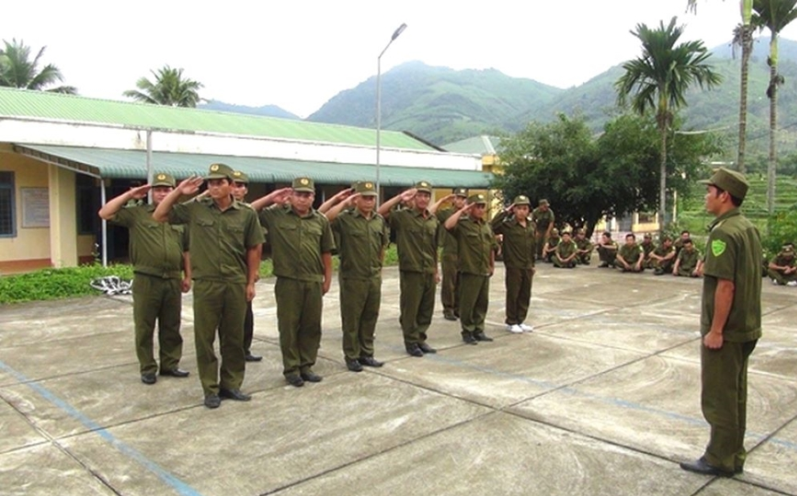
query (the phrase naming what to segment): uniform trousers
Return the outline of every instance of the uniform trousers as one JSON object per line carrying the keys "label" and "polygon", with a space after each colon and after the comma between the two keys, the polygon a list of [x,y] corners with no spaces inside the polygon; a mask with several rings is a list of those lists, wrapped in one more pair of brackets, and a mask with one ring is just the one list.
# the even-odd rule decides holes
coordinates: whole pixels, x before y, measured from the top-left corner
{"label": "uniform trousers", "polygon": [[374,356],[374,334],[380,308],[381,298],[381,276],[377,275],[368,279],[340,278],[340,284],[342,329],[343,335],[343,351],[346,359],[351,360]]}
{"label": "uniform trousers", "polygon": [[160,370],[170,370],[178,367],[182,354],[183,340],[180,333],[182,296],[180,279],[174,278],[167,279],[135,272],[132,291],[133,297],[133,310],[135,333],[135,346],[141,374],[149,374],[158,372],[158,364],[154,359],[153,339],[156,321],[158,325],[158,334]]}
{"label": "uniform trousers", "polygon": [[441,291],[441,301],[443,305],[443,311],[446,316],[454,316],[458,315],[458,274],[457,265],[458,261],[456,255],[443,254],[441,261],[442,274]]}
{"label": "uniform trousers", "polygon": [[283,374],[287,376],[309,372],[316,362],[321,338],[321,327],[323,296],[322,281],[304,281],[283,277],[278,277],[275,287],[275,294],[277,305],[278,326],[283,363]]}
{"label": "uniform trousers", "polygon": [[526,269],[505,267],[506,306],[506,318],[505,323],[509,325],[517,325],[523,323],[526,319],[530,303],[531,293],[533,278],[532,269]]}
{"label": "uniform trousers", "polygon": [[434,309],[436,284],[434,273],[400,271],[400,318],[405,344],[418,344],[426,341],[427,337],[426,332],[430,326]]}
{"label": "uniform trousers", "polygon": [[464,273],[460,273],[460,320],[462,333],[478,334],[484,332],[489,299],[489,285],[490,277],[485,275],[479,275]]}

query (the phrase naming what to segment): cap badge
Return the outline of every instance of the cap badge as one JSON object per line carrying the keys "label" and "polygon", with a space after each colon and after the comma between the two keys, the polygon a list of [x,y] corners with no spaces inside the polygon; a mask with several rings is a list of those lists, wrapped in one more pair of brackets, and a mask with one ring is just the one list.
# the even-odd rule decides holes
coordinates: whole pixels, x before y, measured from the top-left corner
{"label": "cap badge", "polygon": [[217,164],[212,164],[210,167],[210,171],[215,172],[219,170],[219,165]]}
{"label": "cap badge", "polygon": [[165,180],[166,178],[167,177],[163,174],[159,174],[157,177],[157,180]]}
{"label": "cap badge", "polygon": [[300,182],[301,185],[308,185],[309,182],[308,179],[304,178],[301,178],[299,182]]}

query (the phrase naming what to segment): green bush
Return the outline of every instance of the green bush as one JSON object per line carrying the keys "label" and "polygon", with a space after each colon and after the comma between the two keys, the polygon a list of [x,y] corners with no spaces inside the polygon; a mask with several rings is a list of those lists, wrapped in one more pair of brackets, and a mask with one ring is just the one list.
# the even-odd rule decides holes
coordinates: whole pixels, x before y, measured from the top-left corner
{"label": "green bush", "polygon": [[98,291],[90,287],[89,283],[96,278],[114,275],[129,281],[133,276],[132,267],[128,265],[113,265],[106,268],[96,264],[76,267],[56,269],[52,268],[44,269],[24,274],[5,276],[0,277],[0,304],[15,303],[29,301],[48,300],[87,295],[97,295]]}
{"label": "green bush", "polygon": [[768,219],[767,225],[768,229],[768,234],[762,230],[762,244],[767,257],[771,257],[778,253],[786,242],[793,242],[797,243],[797,210],[790,210],[780,212]]}

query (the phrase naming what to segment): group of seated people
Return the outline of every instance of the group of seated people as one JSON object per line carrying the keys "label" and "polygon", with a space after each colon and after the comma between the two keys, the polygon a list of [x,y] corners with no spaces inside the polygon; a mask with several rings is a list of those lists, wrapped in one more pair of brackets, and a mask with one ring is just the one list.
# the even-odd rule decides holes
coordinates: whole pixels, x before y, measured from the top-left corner
{"label": "group of seated people", "polygon": [[[597,248],[600,261],[599,268],[616,268],[623,272],[642,272],[646,269],[651,269],[655,275],[671,274],[675,276],[692,277],[700,277],[702,273],[702,258],[688,231],[683,231],[680,238],[674,242],[670,236],[663,236],[660,244],[656,246],[650,234],[645,234],[642,243],[637,243],[635,234],[630,233],[625,236],[625,243],[621,246],[613,240],[610,232],[603,232],[599,242],[596,246],[587,238],[584,229],[577,229],[574,238],[569,230],[562,231],[561,236],[557,229],[553,229],[542,250],[542,260],[560,268],[573,268],[580,264],[589,266],[593,249]],[[793,279],[797,282],[797,273]]]}

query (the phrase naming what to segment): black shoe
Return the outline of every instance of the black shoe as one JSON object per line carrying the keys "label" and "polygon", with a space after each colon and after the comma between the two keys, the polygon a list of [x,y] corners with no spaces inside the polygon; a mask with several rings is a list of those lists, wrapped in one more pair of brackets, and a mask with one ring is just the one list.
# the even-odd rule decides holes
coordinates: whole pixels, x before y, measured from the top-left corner
{"label": "black shoe", "polygon": [[301,387],[304,385],[304,381],[301,376],[294,374],[290,374],[292,375],[286,375],[285,378],[287,382],[291,385],[295,387]]}
{"label": "black shoe", "polygon": [[427,344],[424,342],[420,342],[422,343],[418,343],[418,346],[423,353],[425,354],[430,353],[428,354],[433,354],[437,353],[437,350],[431,347]]}
{"label": "black shoe", "polygon": [[157,378],[155,374],[153,373],[147,373],[141,375],[141,379],[142,383],[149,385],[153,385],[157,382]]}
{"label": "black shoe", "polygon": [[731,472],[720,469],[711,465],[706,461],[705,457],[702,457],[693,462],[684,462],[680,463],[680,467],[684,470],[704,475],[727,477],[731,477],[737,473],[741,473],[741,470]]}
{"label": "black shoe", "polygon": [[221,403],[221,399],[219,395],[213,394],[209,394],[205,396],[204,403],[205,406],[210,409],[214,409],[219,407]]}
{"label": "black shoe", "polygon": [[408,354],[415,357],[423,357],[424,355],[423,351],[422,351],[417,343],[410,343],[405,345],[405,348]]}
{"label": "black shoe", "polygon": [[474,339],[478,341],[491,342],[493,341],[493,338],[489,337],[482,332],[478,332],[473,335]]}
{"label": "black shoe", "polygon": [[231,399],[237,401],[251,401],[251,396],[243,393],[238,389],[227,389],[221,388],[219,392],[219,397],[226,399]]}
{"label": "black shoe", "polygon": [[474,336],[469,332],[463,332],[462,334],[462,338],[465,343],[468,344],[474,345],[478,344],[478,342]]}
{"label": "black shoe", "polygon": [[605,263],[601,263],[598,267],[599,268],[608,268],[609,266],[609,264],[604,262]]}
{"label": "black shoe", "polygon": [[252,353],[247,353],[245,356],[245,361],[248,362],[260,362],[263,358],[262,356],[254,355],[250,354]]}
{"label": "black shoe", "polygon": [[322,381],[322,377],[316,374],[311,371],[307,371],[300,374],[302,379],[305,381],[317,383]]}
{"label": "black shoe", "polygon": [[381,367],[385,364],[384,363],[377,360],[374,357],[370,356],[365,356],[367,357],[362,357],[358,360],[360,364],[364,366],[375,367]]}
{"label": "black shoe", "polygon": [[354,372],[359,372],[363,371],[363,367],[359,361],[346,358],[348,359],[344,360],[346,361],[346,365],[348,370]]}
{"label": "black shoe", "polygon": [[445,314],[444,312],[444,319],[447,320],[452,321],[456,321],[457,319],[457,317],[455,315],[451,314]]}
{"label": "black shoe", "polygon": [[160,372],[160,376],[170,376],[180,378],[184,378],[189,376],[190,372],[174,367],[176,368],[166,370],[162,369]]}

